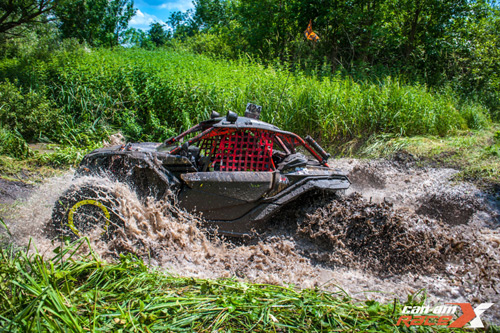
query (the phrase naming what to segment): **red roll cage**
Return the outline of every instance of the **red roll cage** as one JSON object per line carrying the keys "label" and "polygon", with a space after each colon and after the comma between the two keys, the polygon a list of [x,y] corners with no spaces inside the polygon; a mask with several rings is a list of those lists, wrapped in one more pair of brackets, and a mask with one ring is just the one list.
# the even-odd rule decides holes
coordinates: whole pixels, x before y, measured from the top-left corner
{"label": "red roll cage", "polygon": [[[201,132],[187,141],[189,146],[194,144],[200,141],[200,156],[209,156],[212,164],[216,166],[220,171],[272,171],[276,168],[272,159],[273,146],[276,145],[280,148],[288,155],[296,152],[296,148],[302,146],[323,165],[328,167],[327,160],[329,155],[309,136],[305,140],[293,133],[289,132],[272,130],[253,127],[210,127],[206,130],[201,123],[180,134],[165,141],[165,145],[170,145],[176,142],[181,142],[183,138],[190,134]],[[179,146],[171,150],[170,154],[174,155],[179,153],[183,148]]]}

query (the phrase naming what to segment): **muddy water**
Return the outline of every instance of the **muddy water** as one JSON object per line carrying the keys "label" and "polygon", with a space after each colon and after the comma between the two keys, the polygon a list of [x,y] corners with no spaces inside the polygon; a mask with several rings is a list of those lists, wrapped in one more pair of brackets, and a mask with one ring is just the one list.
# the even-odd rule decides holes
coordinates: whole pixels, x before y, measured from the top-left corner
{"label": "muddy water", "polygon": [[260,237],[236,242],[205,234],[201,225],[202,219],[178,209],[173,200],[141,202],[126,186],[103,179],[84,178],[74,181],[71,174],[52,179],[35,191],[31,197],[19,207],[15,218],[9,218],[9,225],[17,243],[26,244],[31,236],[41,252],[49,254],[58,243],[53,243],[43,231],[45,224],[49,223],[54,202],[72,184],[97,183],[107,188],[117,199],[117,213],[125,220],[125,227],[107,242],[100,241],[97,232],[89,235],[96,251],[105,258],[111,260],[121,251],[133,252],[153,265],[158,266],[173,274],[206,278],[233,277],[254,282],[279,284],[288,283],[301,287],[318,287],[332,291],[342,289],[357,299],[373,299],[389,301],[396,297],[404,301],[409,293],[426,288],[430,304],[449,302],[491,302],[498,303],[482,316],[500,324],[500,238],[498,202],[469,183],[456,183],[451,180],[456,171],[451,169],[419,169],[410,162],[338,160],[333,165],[349,173],[353,186],[342,198],[320,195],[310,195],[300,207],[295,206],[276,216]]}

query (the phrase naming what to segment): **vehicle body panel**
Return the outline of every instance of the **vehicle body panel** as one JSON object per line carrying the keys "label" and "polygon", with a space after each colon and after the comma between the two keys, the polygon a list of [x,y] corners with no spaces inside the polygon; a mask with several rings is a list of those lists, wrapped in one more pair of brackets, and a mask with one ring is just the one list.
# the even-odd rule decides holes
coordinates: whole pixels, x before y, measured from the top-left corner
{"label": "vehicle body panel", "polygon": [[[273,125],[251,118],[229,115],[225,118],[218,117],[202,122],[189,130],[162,143],[130,143],[126,145],[98,149],[85,156],[76,175],[95,174],[104,175],[129,184],[143,198],[151,196],[161,200],[171,189],[177,195],[179,205],[187,210],[202,213],[208,227],[218,229],[220,233],[236,236],[247,234],[260,227],[284,205],[299,198],[306,193],[317,190],[335,192],[346,190],[351,183],[343,173],[328,166],[327,161],[329,156],[310,136],[305,140],[293,133],[283,131]],[[307,157],[298,150],[303,150],[312,157]]]}

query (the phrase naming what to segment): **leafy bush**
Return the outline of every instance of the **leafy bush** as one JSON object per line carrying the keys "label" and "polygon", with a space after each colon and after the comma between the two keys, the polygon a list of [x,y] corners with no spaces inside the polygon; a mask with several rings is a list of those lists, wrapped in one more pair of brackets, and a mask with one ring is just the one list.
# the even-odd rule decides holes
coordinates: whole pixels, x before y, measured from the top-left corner
{"label": "leafy bush", "polygon": [[30,149],[26,142],[19,134],[0,127],[0,155],[6,155],[17,158],[25,158],[33,155],[33,153]]}
{"label": "leafy bush", "polygon": [[0,83],[0,124],[12,130],[16,131],[27,141],[32,141],[44,136],[53,137],[59,126],[61,117],[59,109],[55,108],[43,93],[31,90],[23,94],[21,90],[10,82]]}
{"label": "leafy bush", "polygon": [[490,122],[485,108],[478,104],[462,104],[450,89],[440,92],[430,91],[423,85],[408,85],[395,78],[388,77],[377,84],[356,81],[342,77],[311,77],[300,72],[290,73],[286,67],[266,67],[247,59],[232,61],[215,60],[208,57],[180,51],[125,49],[106,50],[102,49],[75,56],[67,52],[54,61],[56,73],[48,83],[53,99],[79,123],[102,122],[122,131],[125,135],[134,140],[160,140],[199,121],[207,118],[212,109],[224,114],[230,109],[242,114],[247,102],[253,102],[263,106],[263,120],[301,134],[309,133],[325,143],[330,144],[337,140],[345,141],[354,138],[365,138],[378,133],[390,133],[401,135],[434,134],[443,136],[458,129],[481,128]]}
{"label": "leafy bush", "polygon": [[192,51],[196,53],[222,57],[227,58],[237,58],[240,50],[237,48],[230,41],[231,34],[227,33],[214,33],[212,34],[197,34],[187,39],[183,44],[183,46]]}

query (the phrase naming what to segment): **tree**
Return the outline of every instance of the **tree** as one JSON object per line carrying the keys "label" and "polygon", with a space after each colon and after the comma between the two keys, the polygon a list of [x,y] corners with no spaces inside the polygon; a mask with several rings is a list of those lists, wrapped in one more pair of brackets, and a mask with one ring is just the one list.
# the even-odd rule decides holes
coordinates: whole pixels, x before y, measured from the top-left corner
{"label": "tree", "polygon": [[15,35],[11,30],[19,26],[46,22],[45,16],[52,10],[57,3],[55,0],[0,0],[0,33]]}
{"label": "tree", "polygon": [[132,28],[129,28],[124,32],[121,40],[122,44],[124,44],[128,46],[141,46],[141,45],[145,39],[147,39],[146,33],[142,30],[131,27]]}
{"label": "tree", "polygon": [[167,22],[169,26],[173,32],[173,36],[177,38],[183,39],[189,36],[194,36],[199,30],[197,23],[193,19],[193,11],[190,9],[185,12],[176,11],[171,14]]}
{"label": "tree", "polygon": [[193,19],[201,29],[205,30],[209,30],[211,28],[223,26],[228,24],[230,19],[231,13],[231,8],[232,2],[229,0],[194,0],[193,2],[195,9],[194,15]]}
{"label": "tree", "polygon": [[169,33],[168,33],[164,30],[163,25],[157,22],[153,22],[150,26],[148,33],[149,38],[157,47],[162,46],[166,43],[169,38]]}
{"label": "tree", "polygon": [[55,8],[55,13],[60,22],[59,27],[64,38],[77,38],[78,40],[87,42],[90,46],[114,46],[119,45],[121,39],[124,35],[130,20],[135,13],[132,0],[64,0]]}

